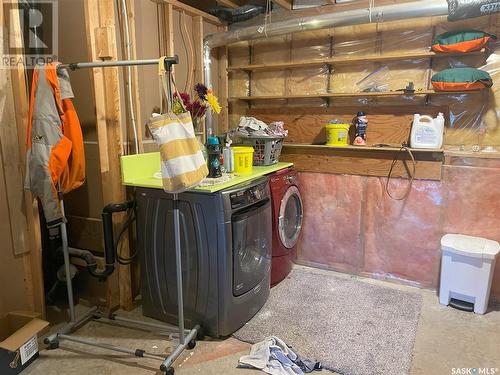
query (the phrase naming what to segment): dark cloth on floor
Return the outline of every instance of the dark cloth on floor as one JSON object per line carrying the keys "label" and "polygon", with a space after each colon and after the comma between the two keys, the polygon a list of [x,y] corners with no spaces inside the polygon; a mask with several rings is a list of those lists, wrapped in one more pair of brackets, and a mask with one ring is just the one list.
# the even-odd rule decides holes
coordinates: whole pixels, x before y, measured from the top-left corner
{"label": "dark cloth on floor", "polygon": [[273,336],[253,345],[249,354],[240,358],[238,367],[243,368],[255,368],[272,375],[300,375],[314,371],[320,371],[322,367],[320,363],[299,356],[282,340],[274,336]]}

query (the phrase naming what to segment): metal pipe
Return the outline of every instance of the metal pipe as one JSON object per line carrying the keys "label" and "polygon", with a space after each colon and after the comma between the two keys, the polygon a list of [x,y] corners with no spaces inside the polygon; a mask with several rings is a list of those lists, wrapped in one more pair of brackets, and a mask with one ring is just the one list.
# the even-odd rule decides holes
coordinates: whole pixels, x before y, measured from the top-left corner
{"label": "metal pipe", "polygon": [[184,343],[182,343],[176,347],[176,349],[172,352],[168,358],[166,358],[160,366],[160,370],[165,372],[173,363],[177,358],[185,349],[190,342],[195,339],[196,336],[201,326],[197,325],[189,332],[189,333],[186,337],[186,339]]}
{"label": "metal pipe", "polygon": [[[158,329],[171,332],[175,330],[176,332],[179,328],[169,325],[158,323],[141,321],[120,316],[116,314],[111,314],[109,315],[101,313],[97,313],[96,315],[102,318],[107,319],[112,322],[114,321],[132,324],[142,327],[154,329]],[[185,330],[186,335],[190,330]]]}
{"label": "metal pipe", "polygon": [[156,359],[164,360],[164,357],[162,356],[149,353],[141,349],[131,349],[113,345],[111,344],[101,342],[80,337],[63,334],[59,334],[59,338],[65,340],[79,343],[87,345],[101,348],[113,351],[129,354],[133,355],[137,357],[142,357]]}
{"label": "metal pipe", "polygon": [[324,29],[334,27],[345,26],[368,23],[372,20],[377,22],[433,16],[444,15],[448,14],[448,4],[446,0],[422,0],[407,3],[376,6],[370,8],[366,8],[328,13],[304,17],[300,17],[268,24],[265,33],[261,25],[251,26],[222,33],[217,33],[209,35],[204,39],[204,43],[213,48],[242,41],[259,39],[303,31]]}
{"label": "metal pipe", "polygon": [[[57,68],[68,68],[73,71],[78,69],[89,68],[119,67],[128,66],[151,65],[155,65],[159,63],[159,59],[144,59],[142,60],[117,60],[89,62],[70,63],[64,64],[59,64]],[[179,60],[178,56],[176,55],[172,57],[166,57],[165,62],[172,64],[178,64]]]}
{"label": "metal pipe", "polygon": [[[62,216],[62,222],[60,226],[61,234],[63,256],[64,260],[67,291],[70,316],[70,322],[73,323],[76,321],[75,312],[74,300],[71,275],[69,253],[69,249],[67,233],[65,213],[64,206],[64,200],[60,199],[60,205]],[[58,185],[59,189],[59,193],[62,198],[62,193],[60,183]]]}
{"label": "metal pipe", "polygon": [[[210,88],[211,86],[211,47],[204,41],[203,51],[203,55],[204,77],[205,85]],[[211,111],[207,109],[205,117],[205,125],[207,129],[213,130],[213,125],[213,119]],[[212,130],[212,135],[214,133]]]}
{"label": "metal pipe", "polygon": [[81,324],[86,321],[91,319],[98,310],[99,309],[95,306],[90,309],[83,315],[79,317],[76,321],[67,324],[57,332],[49,336],[44,339],[44,343],[49,345],[53,343],[57,342],[58,336],[61,334],[65,334],[70,333],[73,329]]}
{"label": "metal pipe", "polygon": [[[255,40],[303,31],[369,23],[373,20],[376,22],[442,15],[448,15],[448,4],[446,0],[422,0],[407,3],[386,5],[360,9],[321,14],[304,17],[299,17],[268,24],[264,33],[262,25],[256,25],[233,30],[222,33],[210,34],[204,38],[204,71],[205,85],[211,88],[210,55],[210,49],[242,41]],[[207,129],[213,130],[213,121],[211,112],[207,110],[206,119]]]}
{"label": "metal pipe", "polygon": [[174,225],[175,250],[176,256],[176,267],[177,289],[178,317],[179,323],[178,322],[180,344],[185,345],[184,319],[183,300],[183,287],[181,251],[180,234],[180,222],[179,207],[178,194],[173,194],[173,203]]}

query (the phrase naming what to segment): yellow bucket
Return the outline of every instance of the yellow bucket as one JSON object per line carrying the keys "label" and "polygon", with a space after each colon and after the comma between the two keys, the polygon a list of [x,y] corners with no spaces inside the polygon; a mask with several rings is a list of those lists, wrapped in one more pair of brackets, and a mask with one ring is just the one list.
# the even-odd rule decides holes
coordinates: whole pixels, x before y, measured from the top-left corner
{"label": "yellow bucket", "polygon": [[252,168],[254,148],[253,147],[233,146],[234,158],[234,172],[238,174],[248,174],[252,173]]}
{"label": "yellow bucket", "polygon": [[349,142],[349,138],[348,136],[349,132],[350,124],[328,124],[324,127],[326,128],[326,138],[327,140],[326,145],[333,146],[348,146]]}

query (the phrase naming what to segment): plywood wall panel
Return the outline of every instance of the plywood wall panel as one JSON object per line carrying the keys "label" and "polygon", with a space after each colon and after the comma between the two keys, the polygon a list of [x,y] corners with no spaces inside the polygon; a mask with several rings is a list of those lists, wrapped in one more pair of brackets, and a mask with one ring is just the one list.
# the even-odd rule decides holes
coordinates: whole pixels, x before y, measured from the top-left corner
{"label": "plywood wall panel", "polygon": [[249,42],[242,42],[236,43],[228,46],[228,53],[229,55],[228,60],[229,66],[246,65],[250,63],[250,55]]}
{"label": "plywood wall panel", "polygon": [[380,107],[346,107],[312,108],[307,107],[266,109],[254,108],[248,111],[249,115],[254,116],[268,123],[272,121],[283,121],[289,133],[286,142],[291,143],[314,144],[322,144],[326,142],[325,126],[331,119],[340,119],[345,123],[351,123],[358,110],[364,110],[368,113],[369,125],[367,132],[367,141],[369,145],[381,143],[392,144],[400,144],[408,141],[414,112],[436,116],[438,112],[448,113],[445,106],[440,107],[400,106],[396,107],[388,106]]}
{"label": "plywood wall panel", "polygon": [[404,89],[410,81],[414,83],[415,90],[426,90],[428,81],[427,76],[427,70],[430,63],[429,59],[420,59],[416,60],[407,60],[390,62],[385,65],[389,71],[385,75],[385,80],[388,86],[387,90],[392,91]]}
{"label": "plywood wall panel", "polygon": [[377,29],[379,33],[381,52],[385,54],[392,53],[399,53],[421,51],[428,51],[433,37],[432,18],[425,18],[421,19],[413,19],[410,26],[408,20],[379,23]]}
{"label": "plywood wall panel", "polygon": [[326,58],[330,57],[332,51],[331,46],[332,31],[328,29],[324,30],[320,30],[304,32],[292,34],[291,39],[291,61],[298,61],[318,59]]}
{"label": "plywood wall panel", "polygon": [[286,71],[259,71],[252,73],[251,88],[251,92],[253,96],[286,95],[285,89],[287,73]]}
{"label": "plywood wall panel", "polygon": [[328,86],[328,77],[330,73],[327,67],[322,67],[320,68],[296,69],[290,70],[287,82],[287,90],[288,94],[293,95],[314,94],[327,92]]}
{"label": "plywood wall panel", "polygon": [[375,24],[370,24],[350,26],[335,28],[333,32],[333,55],[356,55],[373,54],[379,52],[377,48],[377,25]]}
{"label": "plywood wall panel", "polygon": [[251,63],[254,64],[276,63],[285,62],[289,62],[291,54],[290,47],[290,37],[286,35],[284,36],[252,41],[252,46]]}
{"label": "plywood wall panel", "polygon": [[228,73],[229,85],[228,83],[229,97],[247,96],[249,93],[249,81],[247,72],[237,71],[232,71]]}
{"label": "plywood wall panel", "polygon": [[[376,69],[375,64],[371,63],[354,63],[351,65],[336,66],[331,77],[330,89],[332,93],[351,92],[359,92],[363,90],[362,87],[370,82],[376,82],[369,77],[374,73]],[[377,80],[378,77],[374,77],[378,85],[383,85],[387,83],[383,78]]]}

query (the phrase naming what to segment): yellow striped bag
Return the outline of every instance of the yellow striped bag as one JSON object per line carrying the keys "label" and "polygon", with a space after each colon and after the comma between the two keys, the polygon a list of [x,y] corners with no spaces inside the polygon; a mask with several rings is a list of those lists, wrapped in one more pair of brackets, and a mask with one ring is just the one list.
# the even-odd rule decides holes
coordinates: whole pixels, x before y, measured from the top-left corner
{"label": "yellow striped bag", "polygon": [[[164,191],[171,193],[179,193],[196,186],[208,175],[208,168],[198,141],[195,136],[191,116],[188,111],[177,115],[171,111],[172,105],[171,85],[173,81],[171,79],[170,74],[165,72],[163,57],[159,64],[160,79],[162,80],[168,104],[167,113],[155,116],[150,119],[148,123],[148,127],[155,141],[159,146],[161,158],[161,168]],[[170,81],[166,82],[166,75]]]}

